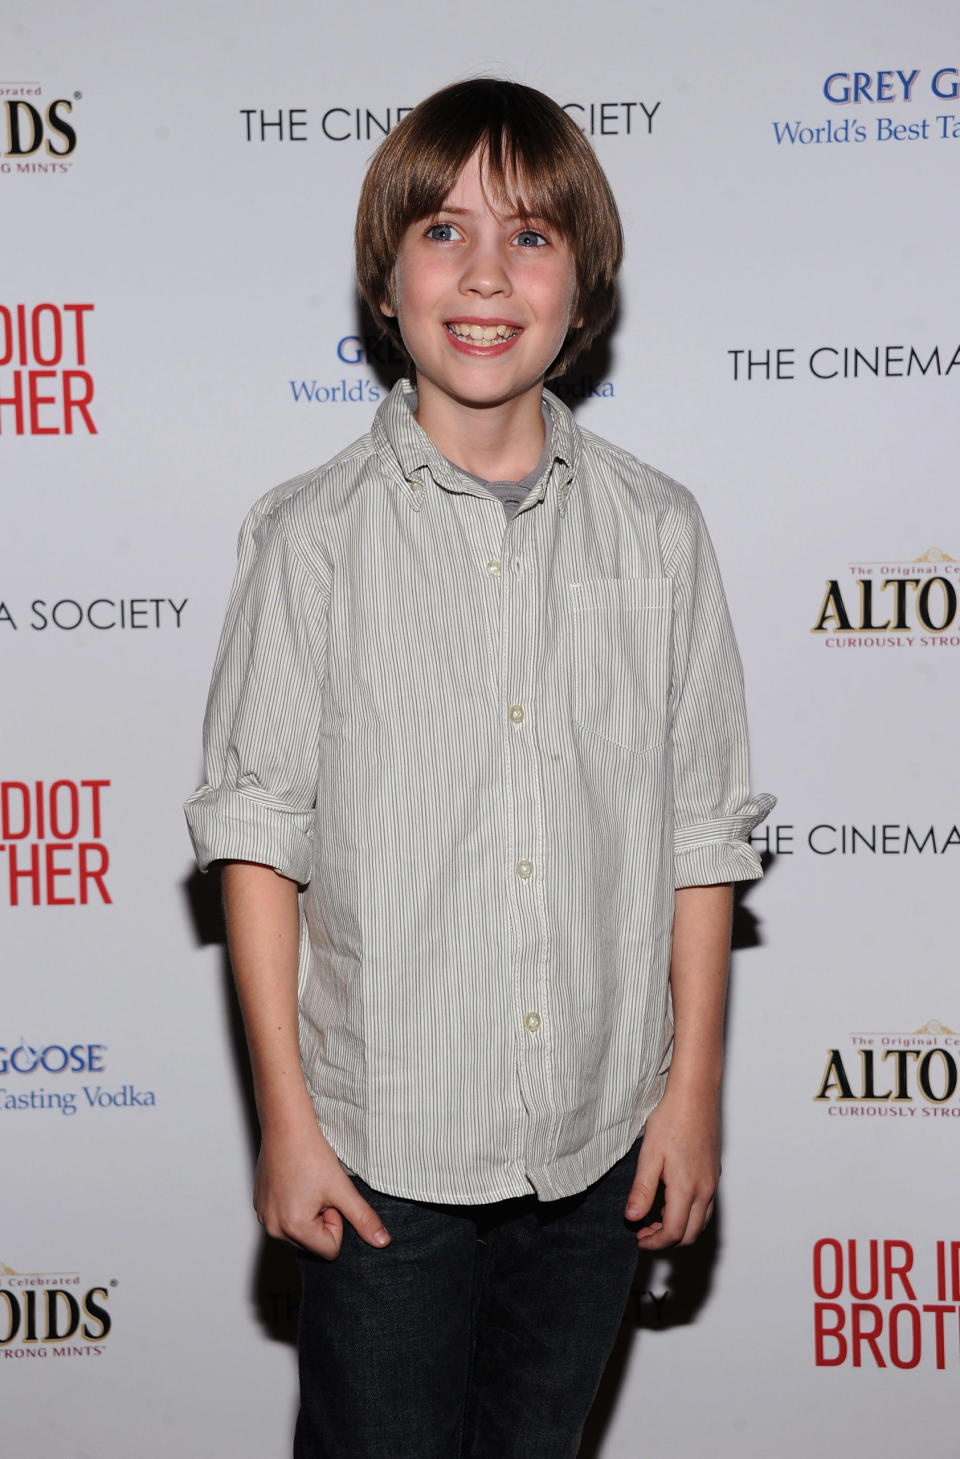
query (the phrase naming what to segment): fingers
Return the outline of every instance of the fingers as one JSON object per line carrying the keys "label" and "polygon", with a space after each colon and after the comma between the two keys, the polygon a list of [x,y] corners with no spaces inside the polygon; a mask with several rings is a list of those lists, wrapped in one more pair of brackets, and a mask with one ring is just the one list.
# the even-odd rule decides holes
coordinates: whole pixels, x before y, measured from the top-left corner
{"label": "fingers", "polygon": [[637,1232],[638,1245],[641,1250],[658,1251],[676,1245],[690,1245],[698,1238],[708,1223],[713,1213],[714,1203],[713,1193],[680,1192],[668,1188],[664,1206],[662,1223],[656,1228],[652,1225]]}
{"label": "fingers", "polygon": [[714,1202],[711,1198],[705,1205],[701,1202],[696,1202],[692,1208],[689,1220],[679,1243],[681,1245],[691,1245],[701,1236],[711,1220],[714,1208]]}
{"label": "fingers", "polygon": [[358,1192],[352,1181],[347,1176],[346,1180],[349,1193],[344,1195],[338,1203],[340,1211],[366,1243],[372,1246],[382,1248],[389,1244],[391,1238],[379,1216]]}
{"label": "fingers", "polygon": [[625,1210],[626,1219],[630,1221],[642,1220],[651,1209],[654,1203],[662,1174],[664,1162],[662,1155],[658,1155],[644,1142],[639,1152],[635,1176],[628,1198]]}
{"label": "fingers", "polygon": [[339,1211],[332,1207],[328,1207],[319,1214],[308,1229],[302,1231],[298,1238],[288,1237],[284,1238],[291,1242],[313,1252],[324,1260],[333,1261],[339,1254],[342,1242],[343,1222]]}
{"label": "fingers", "polygon": [[378,1249],[388,1245],[391,1239],[380,1217],[364,1199],[346,1173],[339,1167],[332,1177],[324,1181],[317,1195],[312,1198],[304,1192],[298,1192],[295,1199],[268,1201],[258,1211],[258,1217],[269,1235],[315,1253],[325,1260],[334,1260],[340,1252],[345,1218],[366,1243]]}

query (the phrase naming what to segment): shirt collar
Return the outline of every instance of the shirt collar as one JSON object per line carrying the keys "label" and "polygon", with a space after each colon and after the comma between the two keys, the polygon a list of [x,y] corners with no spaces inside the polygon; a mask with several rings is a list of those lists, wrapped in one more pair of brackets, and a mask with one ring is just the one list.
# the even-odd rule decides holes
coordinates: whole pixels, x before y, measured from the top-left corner
{"label": "shirt collar", "polygon": [[[475,484],[457,472],[415,420],[409,402],[416,389],[407,379],[400,379],[378,409],[372,427],[373,442],[379,456],[391,469],[391,474],[413,507],[420,508],[425,483],[429,480],[450,491],[475,490]],[[550,391],[544,389],[543,396],[552,424],[551,457],[536,489],[535,501],[552,491],[561,515],[565,512],[568,495],[575,480],[581,453],[579,430],[569,409]]]}

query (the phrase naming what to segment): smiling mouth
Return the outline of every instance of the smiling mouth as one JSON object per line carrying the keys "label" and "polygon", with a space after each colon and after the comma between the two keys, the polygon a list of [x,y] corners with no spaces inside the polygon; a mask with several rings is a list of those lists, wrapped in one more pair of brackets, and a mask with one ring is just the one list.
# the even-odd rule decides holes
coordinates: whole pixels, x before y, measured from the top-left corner
{"label": "smiling mouth", "polygon": [[444,325],[448,332],[457,340],[481,348],[499,345],[516,337],[521,331],[520,327],[506,324],[494,324],[483,326],[478,324],[449,321]]}

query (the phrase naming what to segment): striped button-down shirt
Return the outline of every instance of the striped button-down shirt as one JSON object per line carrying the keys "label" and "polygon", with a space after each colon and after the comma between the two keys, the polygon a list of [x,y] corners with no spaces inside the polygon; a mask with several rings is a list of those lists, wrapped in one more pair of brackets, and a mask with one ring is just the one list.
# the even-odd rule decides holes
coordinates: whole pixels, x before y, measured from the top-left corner
{"label": "striped button-down shirt", "polygon": [[371,432],[325,466],[274,489],[253,508],[241,532],[238,570],[217,658],[205,723],[205,783],[186,804],[199,864],[235,858],[269,865],[302,885],[299,990],[302,1069],[323,1131],[345,1166],[385,1193],[444,1202],[486,1202],[534,1191],[547,1200],[583,1190],[626,1152],[661,1095],[672,1044],[669,972],[674,887],[757,878],[761,866],[746,838],[774,801],[750,794],[741,669],[712,549],[693,497],[672,480],[579,427],[561,401],[545,393],[553,427],[546,465],[512,520],[484,486],[453,468],[414,420],[402,383],[379,408]]}

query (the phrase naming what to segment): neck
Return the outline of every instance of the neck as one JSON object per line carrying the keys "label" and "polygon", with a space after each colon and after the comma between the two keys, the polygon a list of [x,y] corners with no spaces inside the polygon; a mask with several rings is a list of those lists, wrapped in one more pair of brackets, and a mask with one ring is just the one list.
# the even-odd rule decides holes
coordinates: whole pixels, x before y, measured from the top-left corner
{"label": "neck", "polygon": [[443,455],[466,471],[484,480],[521,480],[535,468],[543,450],[544,436],[540,387],[524,392],[521,396],[489,406],[466,405],[437,390],[430,381],[420,379],[418,383],[418,405],[415,418]]}

